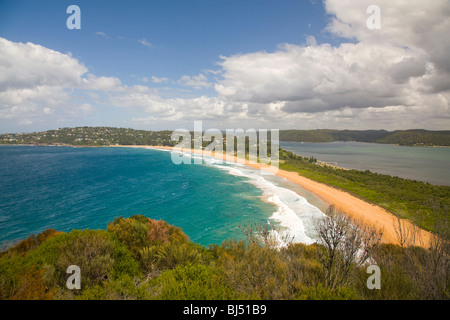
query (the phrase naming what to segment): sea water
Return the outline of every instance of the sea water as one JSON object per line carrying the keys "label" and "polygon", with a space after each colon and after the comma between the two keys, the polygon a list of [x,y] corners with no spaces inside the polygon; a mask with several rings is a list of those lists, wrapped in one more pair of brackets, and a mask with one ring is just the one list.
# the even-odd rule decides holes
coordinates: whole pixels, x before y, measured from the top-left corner
{"label": "sea water", "polygon": [[68,232],[73,229],[106,229],[108,223],[113,221],[115,217],[141,214],[153,219],[162,219],[180,228],[195,242],[203,245],[218,244],[227,239],[244,239],[238,226],[255,223],[270,223],[289,233],[296,242],[311,243],[315,241],[312,225],[313,217],[322,215],[327,205],[318,198],[285,179],[275,176],[264,176],[257,170],[240,164],[225,164],[215,159],[205,156],[203,165],[173,164],[170,152],[139,148],[83,148],[40,146],[0,146],[0,245],[26,238],[31,233],[37,234],[48,228]]}

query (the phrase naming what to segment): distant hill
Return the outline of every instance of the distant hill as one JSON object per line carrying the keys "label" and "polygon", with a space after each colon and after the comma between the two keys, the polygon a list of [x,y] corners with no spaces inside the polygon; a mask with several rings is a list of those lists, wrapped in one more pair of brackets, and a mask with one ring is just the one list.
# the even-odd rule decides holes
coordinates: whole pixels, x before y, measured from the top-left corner
{"label": "distant hill", "polygon": [[52,130],[40,132],[29,133],[7,134],[0,135],[0,144],[27,144],[48,145],[46,144],[61,145],[88,146],[127,145],[174,145],[177,143],[170,139],[172,131],[154,131],[138,130],[126,128],[102,127],[76,127],[74,128],[61,128],[56,130]]}
{"label": "distant hill", "polygon": [[[172,131],[167,130],[163,131],[156,131],[138,130],[127,128],[101,127],[76,127],[74,128],[63,128],[41,132],[27,133],[5,134],[0,135],[0,144],[44,144],[86,146],[127,145],[157,145],[174,146],[177,142],[171,140]],[[450,146],[450,131],[404,130],[399,130],[390,132],[385,130],[341,130],[320,129],[316,130],[280,130],[280,141],[314,142],[353,141],[416,146]]]}
{"label": "distant hill", "polygon": [[363,142],[394,144],[413,146],[450,146],[450,131],[431,131],[418,129],[408,130],[399,130],[390,132],[385,130],[340,130],[319,129],[315,130],[280,130],[280,141],[287,141],[310,142],[356,141]]}
{"label": "distant hill", "polygon": [[437,146],[450,146],[450,131],[438,131],[416,130],[409,130],[405,131],[395,131],[386,136],[376,140],[375,142],[382,143],[396,144],[405,145],[414,145]]}

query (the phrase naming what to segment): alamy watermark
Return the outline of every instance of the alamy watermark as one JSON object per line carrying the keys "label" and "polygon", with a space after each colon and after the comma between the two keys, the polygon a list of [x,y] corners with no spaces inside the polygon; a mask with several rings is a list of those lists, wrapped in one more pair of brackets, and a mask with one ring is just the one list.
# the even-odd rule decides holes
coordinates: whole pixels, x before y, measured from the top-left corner
{"label": "alamy watermark", "polygon": [[70,5],[69,7],[68,5],[66,12],[68,14],[72,14],[67,18],[66,22],[66,25],[69,30],[76,29],[81,29],[81,10],[79,6],[75,5]]}
{"label": "alamy watermark", "polygon": [[[226,129],[225,133],[218,129],[212,128],[203,131],[202,125],[202,121],[194,121],[194,130],[192,135],[188,129],[178,129],[174,131],[171,136],[171,140],[179,142],[174,148],[171,153],[172,162],[175,164],[202,164],[204,155],[210,156],[214,155],[219,163],[239,161],[244,161],[249,164],[261,164],[265,166],[260,166],[262,174],[269,172],[274,174],[278,171],[279,165],[279,129],[270,129],[270,139],[268,136],[269,130],[265,129],[248,129],[244,131],[243,129]],[[194,152],[199,156],[193,157],[186,157],[186,153],[191,153]],[[210,143],[205,146],[204,143]]]}
{"label": "alamy watermark", "polygon": [[[377,5],[369,5],[366,10],[366,13],[371,15],[366,19],[366,25],[368,29],[373,30],[377,30],[381,29],[381,8]],[[67,7],[66,13],[71,15],[67,18],[66,23],[67,28],[71,30],[76,29],[81,29],[81,10],[79,6],[75,5],[71,5]]]}
{"label": "alamy watermark", "polygon": [[366,12],[366,13],[371,15],[366,19],[366,25],[368,29],[373,30],[377,30],[381,29],[381,10],[379,6],[377,5],[371,5],[367,7]]}
{"label": "alamy watermark", "polygon": [[371,274],[368,278],[366,282],[366,284],[367,288],[371,290],[376,289],[381,289],[381,271],[378,265],[371,265],[367,267],[366,272],[366,273]]}
{"label": "alamy watermark", "polygon": [[71,274],[71,276],[67,279],[66,284],[67,288],[71,290],[76,289],[81,289],[81,271],[78,265],[71,265],[67,268],[66,272],[67,274]]}

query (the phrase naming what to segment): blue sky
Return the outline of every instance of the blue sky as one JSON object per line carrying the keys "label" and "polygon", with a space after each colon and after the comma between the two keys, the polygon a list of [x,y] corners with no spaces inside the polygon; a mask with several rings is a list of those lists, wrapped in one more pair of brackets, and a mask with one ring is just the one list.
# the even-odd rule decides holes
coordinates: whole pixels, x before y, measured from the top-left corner
{"label": "blue sky", "polygon": [[[448,76],[447,59],[438,53],[447,50],[448,40],[443,39],[448,2],[435,0],[428,7],[414,1],[409,7],[379,0],[386,22],[378,33],[366,28],[368,1],[306,0],[195,0],[104,1],[96,0],[48,1],[0,0],[0,36],[5,42],[0,48],[0,61],[6,61],[3,81],[0,85],[0,132],[36,131],[65,126],[90,125],[107,125],[155,130],[188,127],[196,120],[203,120],[209,125],[224,129],[231,126],[275,128],[402,129],[409,128],[446,129],[448,125],[449,86],[446,81],[438,89],[433,86]],[[73,3],[81,8],[81,30],[68,30],[66,8]],[[405,10],[429,10],[428,16],[443,14],[444,27],[423,17],[408,18]],[[414,27],[425,24],[434,31],[432,39],[426,34],[410,34]],[[431,118],[423,123],[425,113]]]}
{"label": "blue sky", "polygon": [[[0,7],[1,17],[0,27],[1,35],[9,40],[19,42],[33,42],[64,53],[71,52],[74,57],[84,63],[92,72],[105,76],[117,76],[126,84],[139,83],[139,78],[154,76],[164,78],[177,79],[184,75],[196,74],[205,69],[217,69],[216,65],[221,55],[230,55],[264,50],[273,52],[280,43],[304,43],[307,36],[313,34],[320,40],[325,24],[326,15],[321,2],[300,1],[296,0],[287,1],[206,0],[187,1],[177,0],[157,0],[105,1],[91,0],[63,1],[59,0],[51,1],[2,1]],[[66,8],[73,3],[80,7],[82,18],[81,30],[70,30],[66,28],[66,20],[70,15],[66,13]]]}

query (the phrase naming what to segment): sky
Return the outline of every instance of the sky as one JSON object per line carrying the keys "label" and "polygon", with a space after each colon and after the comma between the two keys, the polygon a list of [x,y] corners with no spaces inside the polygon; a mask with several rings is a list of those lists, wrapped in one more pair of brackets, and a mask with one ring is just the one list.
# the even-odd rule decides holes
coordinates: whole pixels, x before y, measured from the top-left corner
{"label": "sky", "polygon": [[[184,0],[70,0],[0,0],[0,133],[29,132],[76,126],[109,126],[151,130],[193,129],[194,121],[203,121],[203,128],[234,129],[381,129],[390,130],[407,129],[450,130],[450,1],[446,0]],[[67,21],[73,21],[73,11],[66,12],[70,4],[80,7],[80,29],[68,29]],[[379,11],[367,10],[375,4]]]}

